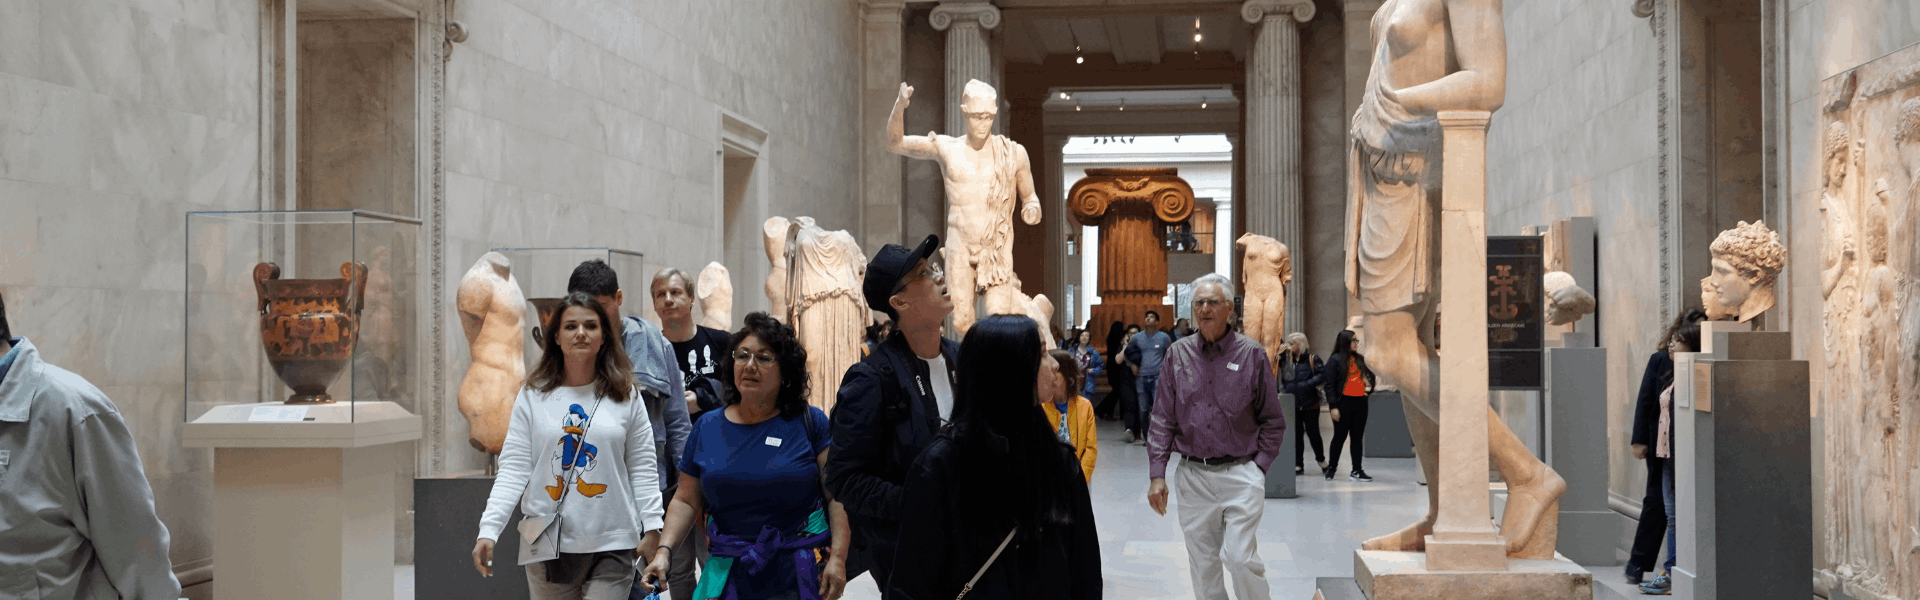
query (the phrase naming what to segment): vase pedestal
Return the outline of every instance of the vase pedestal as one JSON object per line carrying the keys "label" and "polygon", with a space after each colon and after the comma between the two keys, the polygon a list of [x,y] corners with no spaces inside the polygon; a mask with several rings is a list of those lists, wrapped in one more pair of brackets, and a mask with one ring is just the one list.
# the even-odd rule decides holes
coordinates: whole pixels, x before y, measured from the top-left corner
{"label": "vase pedestal", "polygon": [[221,406],[185,426],[184,446],[214,449],[214,597],[219,600],[273,598],[280,600],[393,600],[395,489],[397,469],[413,460],[410,442],[421,437],[421,418],[388,401],[305,406],[301,420],[285,422],[252,421],[258,408],[278,409],[281,403]]}

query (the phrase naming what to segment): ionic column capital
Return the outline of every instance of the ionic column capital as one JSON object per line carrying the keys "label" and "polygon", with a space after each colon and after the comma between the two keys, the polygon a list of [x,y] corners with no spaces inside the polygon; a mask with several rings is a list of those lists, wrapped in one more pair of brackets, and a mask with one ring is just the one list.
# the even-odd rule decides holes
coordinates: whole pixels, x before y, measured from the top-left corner
{"label": "ionic column capital", "polygon": [[1289,13],[1297,23],[1305,23],[1314,17],[1317,9],[1311,0],[1247,0],[1242,4],[1240,12],[1243,19],[1248,23],[1257,25],[1269,18],[1279,18]]}
{"label": "ionic column capital", "polygon": [[1001,10],[984,0],[944,0],[931,12],[930,23],[936,30],[945,31],[956,22],[974,21],[982,28],[990,30],[998,27],[1001,22]]}

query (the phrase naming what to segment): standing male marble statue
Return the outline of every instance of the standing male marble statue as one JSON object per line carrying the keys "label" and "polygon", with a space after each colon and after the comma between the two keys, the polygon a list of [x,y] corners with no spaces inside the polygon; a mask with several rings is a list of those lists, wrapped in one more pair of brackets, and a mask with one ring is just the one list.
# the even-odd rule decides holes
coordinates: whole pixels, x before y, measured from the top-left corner
{"label": "standing male marble statue", "polygon": [[[1396,532],[1365,541],[1365,550],[1422,551],[1440,513],[1438,476],[1440,403],[1437,340],[1432,338],[1439,300],[1437,291],[1440,244],[1480,244],[1482,240],[1438,240],[1443,144],[1440,111],[1495,111],[1504,103],[1506,51],[1501,0],[1386,0],[1370,22],[1375,57],[1351,130],[1345,286],[1358,301],[1370,335],[1361,338],[1373,369],[1401,390],[1410,429],[1428,486],[1430,504],[1427,517]],[[1487,445],[1491,461],[1510,486],[1501,532],[1509,557],[1552,558],[1557,534],[1557,503],[1566,486],[1564,480],[1529,451],[1489,406],[1487,418]]]}
{"label": "standing male marble statue", "polygon": [[948,205],[946,271],[953,305],[953,329],[963,336],[975,319],[975,294],[984,294],[986,314],[1023,314],[1019,280],[1013,270],[1013,231],[1011,216],[1017,200],[1022,221],[1030,225],[1039,224],[1043,210],[1035,191],[1029,161],[1025,148],[1004,136],[990,133],[998,110],[996,91],[986,83],[971,79],[965,86],[959,109],[966,115],[967,129],[963,138],[931,132],[924,136],[904,136],[903,118],[914,88],[903,83],[888,121],[889,151],[913,158],[938,161],[942,168]]}

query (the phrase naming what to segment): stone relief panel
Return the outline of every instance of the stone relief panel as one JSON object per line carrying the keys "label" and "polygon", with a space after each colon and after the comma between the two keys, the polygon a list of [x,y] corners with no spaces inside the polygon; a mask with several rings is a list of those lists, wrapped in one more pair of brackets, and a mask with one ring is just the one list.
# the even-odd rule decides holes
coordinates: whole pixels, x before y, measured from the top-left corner
{"label": "stone relief panel", "polygon": [[1830,589],[1839,589],[1856,598],[1911,599],[1920,587],[1920,459],[1920,432],[1904,420],[1920,407],[1920,270],[1920,104],[1920,45],[1915,45],[1831,78],[1822,84],[1819,148],[1821,158],[1821,277],[1824,385],[1819,396],[1825,421],[1825,483],[1819,492],[1827,509],[1819,528],[1826,567],[1819,575]]}

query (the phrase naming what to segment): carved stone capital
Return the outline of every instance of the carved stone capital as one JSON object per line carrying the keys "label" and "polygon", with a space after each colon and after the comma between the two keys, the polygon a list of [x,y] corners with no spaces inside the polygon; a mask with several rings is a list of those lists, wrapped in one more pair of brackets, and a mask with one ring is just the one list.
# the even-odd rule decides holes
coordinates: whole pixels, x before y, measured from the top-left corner
{"label": "carved stone capital", "polygon": [[863,20],[870,22],[886,20],[897,21],[901,20],[906,6],[906,0],[860,0],[859,5]]}
{"label": "carved stone capital", "polygon": [[981,1],[962,1],[946,0],[931,11],[930,23],[936,30],[945,31],[956,22],[975,21],[981,28],[990,30],[998,27],[1001,22],[1001,10],[989,3]]}
{"label": "carved stone capital", "polygon": [[1641,18],[1648,18],[1652,16],[1655,9],[1655,0],[1634,0],[1631,6],[1631,11],[1634,16]]}
{"label": "carved stone capital", "polygon": [[1243,19],[1248,23],[1258,25],[1268,18],[1290,14],[1296,22],[1305,23],[1314,17],[1317,9],[1311,0],[1247,0],[1242,4],[1240,12]]}

